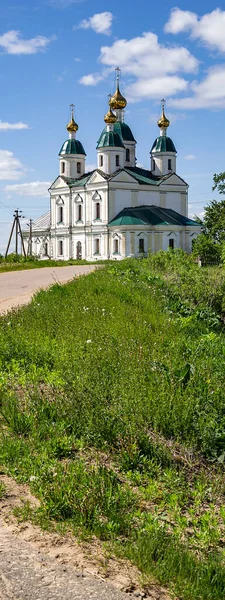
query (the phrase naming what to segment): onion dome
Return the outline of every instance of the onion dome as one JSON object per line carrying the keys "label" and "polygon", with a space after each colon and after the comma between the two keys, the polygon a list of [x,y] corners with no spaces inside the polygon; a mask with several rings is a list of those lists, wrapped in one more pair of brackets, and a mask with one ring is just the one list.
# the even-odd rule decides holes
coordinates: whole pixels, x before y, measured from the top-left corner
{"label": "onion dome", "polygon": [[119,86],[119,84],[115,93],[111,98],[110,103],[110,107],[114,110],[118,110],[125,109],[127,102],[124,96],[123,97],[120,91]]}
{"label": "onion dome", "polygon": [[105,123],[108,124],[112,124],[116,123],[117,119],[117,117],[112,111],[110,106],[108,113],[107,111],[107,113],[104,118]]}
{"label": "onion dome", "polygon": [[127,104],[126,98],[123,96],[122,95],[119,88],[119,83],[120,71],[119,67],[117,67],[116,72],[116,78],[117,82],[116,87],[116,91],[114,95],[110,98],[109,104],[112,110],[124,110]]}
{"label": "onion dome", "polygon": [[136,142],[136,141],[130,128],[127,124],[123,122],[117,121],[114,126],[114,131],[119,134],[123,141],[126,142]]}
{"label": "onion dome", "polygon": [[175,153],[177,152],[173,142],[172,139],[166,136],[161,136],[157,138],[156,138],[151,149],[151,152],[164,152]]}
{"label": "onion dome", "polygon": [[77,132],[79,127],[78,128],[78,124],[75,121],[73,115],[72,115],[71,119],[67,126],[67,131],[70,133]]}
{"label": "onion dome", "polygon": [[82,144],[81,143],[81,142],[75,139],[69,139],[64,142],[60,150],[59,155],[74,155],[79,154],[77,155],[82,155],[86,156],[86,154]]}
{"label": "onion dome", "polygon": [[164,99],[160,102],[162,102],[162,114],[159,120],[158,121],[158,125],[160,129],[167,129],[169,127],[170,123],[170,122],[165,115],[164,108],[165,104],[165,100]]}
{"label": "onion dome", "polygon": [[104,129],[98,141],[97,145],[97,149],[107,147],[125,148],[122,140],[119,134],[114,132],[115,131],[107,131]]}

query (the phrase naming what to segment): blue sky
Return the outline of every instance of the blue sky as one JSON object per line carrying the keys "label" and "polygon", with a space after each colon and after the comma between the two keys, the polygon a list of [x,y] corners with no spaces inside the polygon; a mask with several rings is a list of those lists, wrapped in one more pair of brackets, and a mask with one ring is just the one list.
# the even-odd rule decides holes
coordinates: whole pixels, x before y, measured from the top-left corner
{"label": "blue sky", "polygon": [[103,117],[107,109],[107,95],[115,90],[115,66],[121,66],[121,90],[127,98],[126,122],[130,125],[137,140],[137,160],[144,167],[149,168],[149,151],[158,132],[157,123],[160,113],[160,98],[166,98],[166,114],[172,122],[168,132],[178,150],[177,171],[189,184],[190,215],[202,214],[203,208],[212,198],[220,198],[212,189],[213,174],[224,170],[225,46],[225,11],[222,6],[206,0],[204,3],[164,0],[159,4],[140,0],[134,4],[127,0],[108,3],[104,0],[28,0],[9,1],[8,5],[0,4],[0,63],[1,82],[0,105],[0,252],[4,252],[15,208],[20,208],[27,219],[36,218],[48,210],[48,185],[58,176],[58,151],[68,135],[65,128],[69,117],[69,104],[74,102],[76,119],[79,125],[78,138],[83,144],[87,154],[87,164],[93,166],[96,161],[96,142],[104,125]]}

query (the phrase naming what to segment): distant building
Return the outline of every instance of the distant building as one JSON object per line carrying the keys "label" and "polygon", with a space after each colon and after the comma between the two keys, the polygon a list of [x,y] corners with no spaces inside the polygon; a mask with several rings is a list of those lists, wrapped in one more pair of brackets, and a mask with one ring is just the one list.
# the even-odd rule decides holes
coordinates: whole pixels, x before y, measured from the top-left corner
{"label": "distant building", "polygon": [[[181,248],[190,253],[192,246],[192,242],[200,232],[200,224],[188,218],[188,185],[176,172],[176,149],[172,140],[166,135],[170,123],[164,113],[164,101],[162,101],[162,115],[158,122],[160,134],[153,143],[150,154],[150,170],[136,167],[136,141],[131,129],[124,121],[124,110],[128,102],[121,94],[119,86],[119,69],[117,69],[117,82],[116,91],[109,101],[109,112],[104,116],[105,125],[97,144],[97,168],[89,173],[84,172],[86,155],[83,145],[76,137],[79,126],[75,123],[73,105],[71,111],[71,119],[67,127],[69,138],[63,144],[59,153],[60,174],[50,187],[50,212],[34,222],[32,234],[32,252],[42,258],[49,256],[55,259],[67,260],[73,258],[93,260],[110,258],[119,259],[129,256],[141,256],[167,248]],[[28,230],[23,232],[27,249],[29,244],[29,234]]]}

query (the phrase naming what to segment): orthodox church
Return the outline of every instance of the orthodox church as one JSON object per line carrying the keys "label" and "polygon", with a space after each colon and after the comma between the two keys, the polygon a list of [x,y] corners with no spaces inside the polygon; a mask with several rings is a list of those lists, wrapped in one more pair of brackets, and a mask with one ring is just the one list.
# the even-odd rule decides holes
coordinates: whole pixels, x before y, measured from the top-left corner
{"label": "orthodox church", "polygon": [[170,122],[165,115],[163,100],[162,103],[162,114],[158,122],[159,134],[151,147],[149,170],[136,166],[136,141],[131,129],[125,121],[126,98],[120,93],[119,69],[116,69],[117,77],[116,91],[109,101],[109,109],[104,118],[105,126],[97,143],[97,168],[90,172],[85,171],[86,154],[83,145],[77,138],[78,125],[75,121],[73,104],[71,107],[71,119],[67,127],[69,137],[63,144],[59,153],[59,174],[50,187],[50,211],[33,223],[32,238],[28,230],[23,232],[26,250],[42,258],[47,257],[65,260],[72,258],[92,260],[105,259],[120,259],[130,256],[138,257],[166,248],[181,248],[188,252],[192,250],[192,242],[200,232],[199,224],[188,218],[188,185],[176,172],[176,148],[171,138],[166,135]]}

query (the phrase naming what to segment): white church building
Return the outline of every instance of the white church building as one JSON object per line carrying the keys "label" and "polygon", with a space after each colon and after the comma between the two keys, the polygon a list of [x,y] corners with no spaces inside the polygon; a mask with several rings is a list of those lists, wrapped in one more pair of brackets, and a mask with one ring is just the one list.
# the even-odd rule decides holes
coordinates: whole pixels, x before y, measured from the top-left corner
{"label": "white church building", "polygon": [[176,172],[176,150],[172,139],[166,135],[170,123],[164,113],[164,101],[162,101],[162,115],[158,122],[159,134],[151,147],[149,171],[136,166],[136,141],[130,127],[125,121],[125,110],[127,102],[120,92],[119,83],[119,69],[117,69],[117,80],[116,91],[109,101],[109,112],[104,116],[105,125],[97,144],[97,168],[90,172],[85,171],[86,154],[82,144],[77,138],[78,125],[75,121],[73,105],[71,111],[71,119],[67,127],[69,138],[63,144],[59,153],[59,174],[50,187],[50,212],[37,219],[33,224],[31,241],[29,231],[25,230],[23,234],[27,252],[32,248],[32,253],[42,258],[47,257],[64,260],[77,259],[97,260],[102,259],[120,259],[130,256],[141,256],[167,248],[181,248],[188,252],[192,250],[192,242],[200,232],[200,224],[188,218],[188,185]]}

